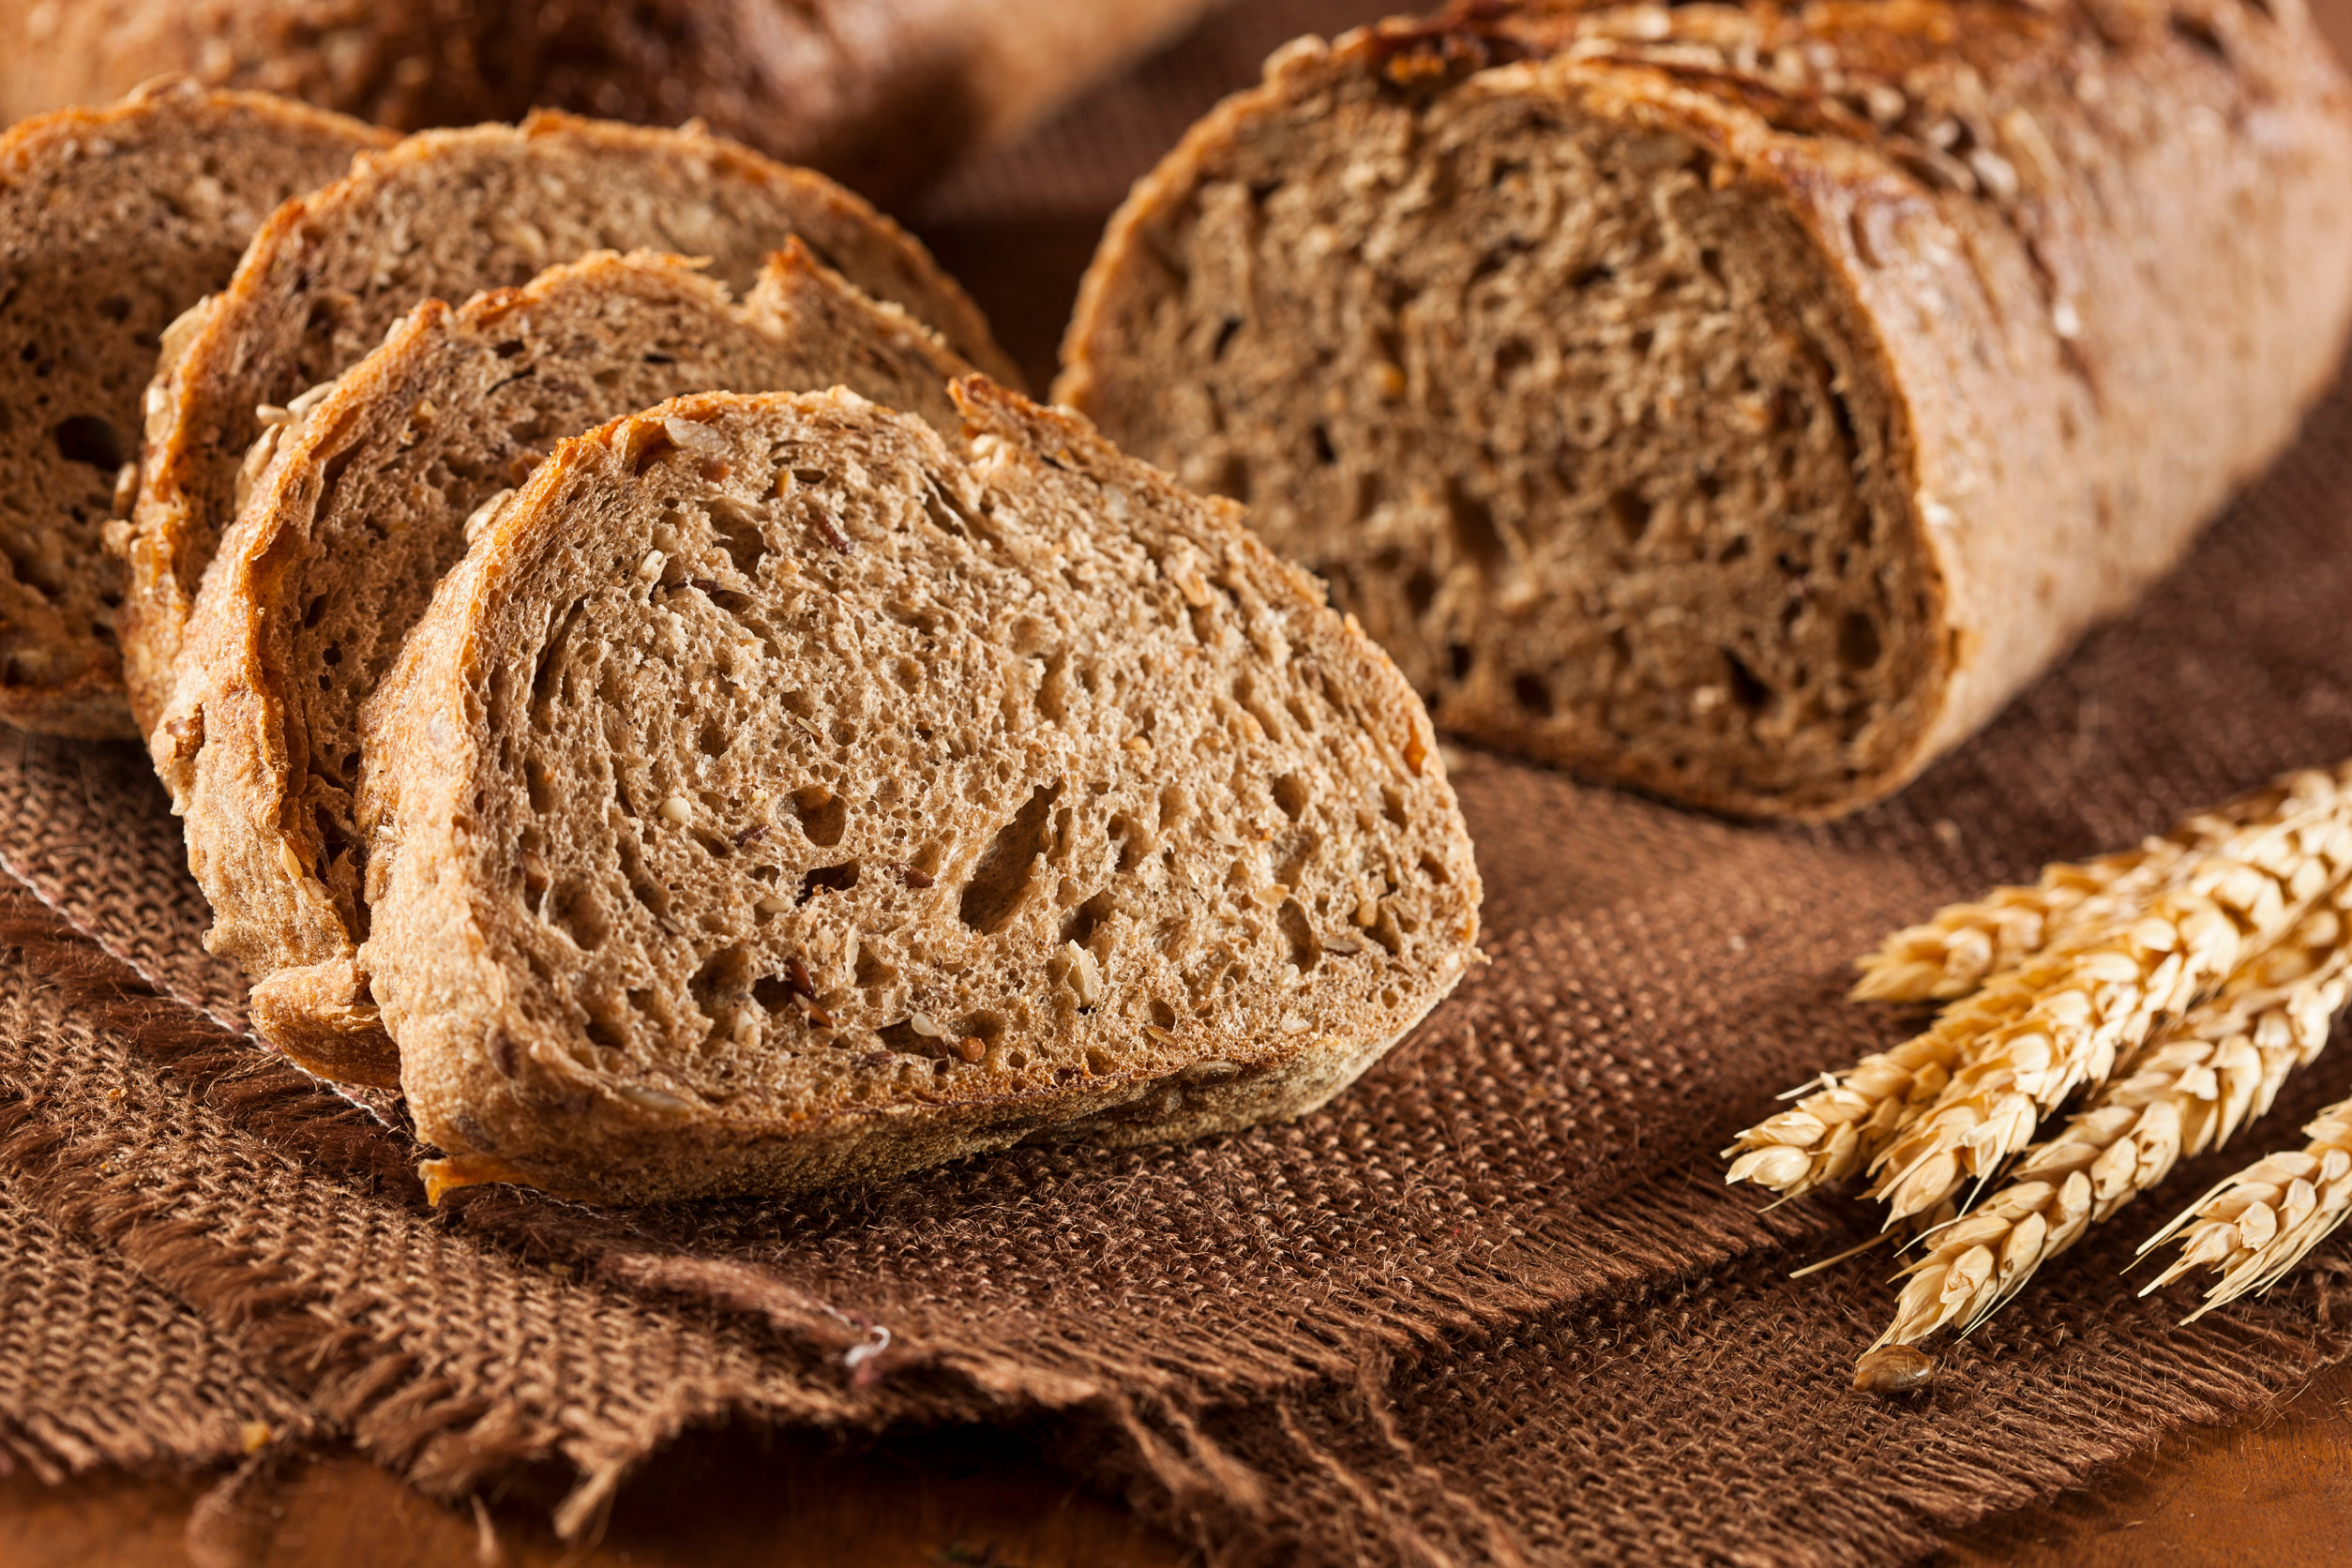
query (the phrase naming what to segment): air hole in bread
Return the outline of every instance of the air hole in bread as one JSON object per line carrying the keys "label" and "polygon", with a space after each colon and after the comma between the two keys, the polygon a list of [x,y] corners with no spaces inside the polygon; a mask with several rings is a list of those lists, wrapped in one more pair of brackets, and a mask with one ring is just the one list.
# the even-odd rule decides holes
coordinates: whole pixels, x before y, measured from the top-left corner
{"label": "air hole in bread", "polygon": [[1151,835],[1126,812],[1113,814],[1107,825],[1108,836],[1117,849],[1116,871],[1122,875],[1132,874],[1152,851]]}
{"label": "air hole in bread", "polygon": [[1289,948],[1290,960],[1302,976],[1310,972],[1320,959],[1321,948],[1306,912],[1295,897],[1284,901],[1277,913],[1276,924]]}
{"label": "air hole in bread", "polygon": [[1059,723],[1067,717],[1069,709],[1070,671],[1067,652],[1059,652],[1047,658],[1045,673],[1038,689],[1036,706],[1041,716],[1049,721]]}
{"label": "air hole in bread", "polygon": [[98,469],[111,477],[135,456],[135,451],[111,421],[98,415],[76,415],[60,421],[53,430],[53,439],[59,455],[68,460]]}
{"label": "air hole in bread", "polygon": [[860,869],[859,862],[853,859],[833,866],[814,868],[804,874],[796,899],[798,903],[805,904],[818,893],[847,891],[857,887]]}
{"label": "air hole in bread", "polygon": [[[995,935],[1012,920],[1030,893],[1034,865],[1050,842],[1048,824],[1062,785],[1038,785],[1013,819],[998,831],[975,865],[959,901],[959,916],[963,924],[983,935]],[[1163,823],[1167,798],[1163,794]]]}
{"label": "air hole in bread", "polygon": [[897,968],[889,963],[883,953],[870,943],[860,942],[852,968],[855,987],[863,990],[875,990],[896,984],[901,975]]}
{"label": "air hole in bread", "polygon": [[713,495],[705,503],[712,526],[734,567],[746,578],[756,579],[766,551],[766,540],[758,516],[720,495]]}
{"label": "air hole in bread", "polygon": [[1760,713],[1769,703],[1772,694],[1769,686],[1760,679],[1744,660],[1729,650],[1721,650],[1732,696],[1743,710]]}
{"label": "air hole in bread", "polygon": [[582,952],[593,952],[605,941],[611,927],[596,888],[585,879],[575,875],[565,879],[553,890],[548,901],[549,916]]}
{"label": "air hole in bread", "polygon": [[1116,897],[1110,889],[1104,889],[1078,904],[1062,927],[1062,941],[1086,946],[1103,923],[1116,910]]}
{"label": "air hole in bread", "polygon": [[[565,664],[564,656],[573,632],[583,611],[585,601],[575,601],[542,647],[535,666],[531,697],[531,713],[534,726],[544,731]],[[618,672],[608,670],[605,673],[608,682],[618,679]]]}
{"label": "air hole in bread", "polygon": [[1272,793],[1278,807],[1294,822],[1300,818],[1305,809],[1309,797],[1307,785],[1294,773],[1276,776],[1272,782]]}
{"label": "air hole in bread", "polygon": [[800,830],[811,844],[823,849],[838,845],[846,827],[848,803],[824,785],[810,785],[795,791],[789,797]]}
{"label": "air hole in bread", "polygon": [[1228,459],[1210,486],[1213,490],[1243,505],[1250,504],[1252,496],[1252,478],[1249,464],[1238,456]]}
{"label": "air hole in bread", "polygon": [[747,950],[740,944],[729,944],[714,952],[700,965],[688,982],[687,994],[717,1032],[731,1026],[734,1011],[748,988],[751,966]]}
{"label": "air hole in bread", "polygon": [[1654,512],[1653,505],[1631,488],[1621,488],[1611,490],[1606,500],[1606,509],[1621,538],[1628,545],[1638,545],[1647,534]]}
{"label": "air hole in bread", "polygon": [[1261,700],[1256,680],[1245,671],[1235,678],[1231,689],[1237,704],[1255,721],[1260,732],[1267,737],[1279,738],[1283,733],[1283,728],[1273,708]]}
{"label": "air hole in bread", "polygon": [[635,832],[625,825],[615,835],[616,846],[625,879],[634,898],[657,919],[665,919],[670,912],[671,901],[668,890],[649,874]]}
{"label": "air hole in bread", "polygon": [[1849,670],[1860,671],[1868,669],[1877,664],[1882,653],[1882,642],[1876,624],[1869,616],[1858,611],[1849,611],[1841,620],[1837,647],[1839,661]]}
{"label": "air hole in bread", "polygon": [[1512,689],[1514,699],[1524,711],[1536,717],[1548,718],[1554,711],[1554,701],[1549,686],[1542,677],[1531,673],[1520,673],[1513,677]]}

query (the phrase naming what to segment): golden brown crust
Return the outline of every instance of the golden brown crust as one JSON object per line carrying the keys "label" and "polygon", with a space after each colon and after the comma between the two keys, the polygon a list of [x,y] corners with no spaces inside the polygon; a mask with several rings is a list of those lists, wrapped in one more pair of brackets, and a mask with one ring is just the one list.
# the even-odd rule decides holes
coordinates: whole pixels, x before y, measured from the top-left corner
{"label": "golden brown crust", "polygon": [[[1906,498],[1897,528],[1873,547],[1923,573],[1917,611],[1935,656],[1865,730],[1877,743],[1863,765],[1774,788],[1642,755],[1642,738],[1512,702],[1507,683],[1452,684],[1428,658],[1440,723],[1545,760],[1711,808],[1771,815],[1830,817],[1887,793],[1982,724],[2094,620],[2116,611],[2175,560],[2224,496],[2279,450],[2334,369],[2352,310],[2352,98],[2300,6],[2113,0],[2043,8],[1996,0],[1854,0],[1802,8],[1461,4],[1425,23],[1397,22],[1277,55],[1263,84],[1219,106],[1135,191],[1107,234],[1066,339],[1059,395],[1151,458],[1177,460],[1146,406],[1171,406],[1204,378],[1205,368],[1136,356],[1137,327],[1210,186],[1226,178],[1260,127],[1365,93],[1427,105],[1501,99],[1634,135],[1660,129],[1704,150],[1726,200],[1759,192],[1802,227],[1815,252],[1812,288],[1859,330],[1857,360],[1884,391]],[[1472,441],[1432,421],[1434,445]]]}

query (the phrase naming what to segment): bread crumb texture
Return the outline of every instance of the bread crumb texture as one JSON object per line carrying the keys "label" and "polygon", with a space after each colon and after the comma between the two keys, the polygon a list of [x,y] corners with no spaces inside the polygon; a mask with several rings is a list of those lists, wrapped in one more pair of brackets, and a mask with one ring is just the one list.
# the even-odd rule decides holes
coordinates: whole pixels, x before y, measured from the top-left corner
{"label": "bread crumb texture", "polygon": [[133,734],[113,634],[123,572],[103,549],[104,530],[128,512],[138,472],[143,398],[163,329],[204,293],[226,283],[252,231],[285,198],[339,176],[354,154],[389,138],[354,120],[253,94],[208,93],[186,82],[164,82],[103,109],[65,111],[19,123],[0,142],[0,720],[44,733],[98,737]]}
{"label": "bread crumb texture", "polygon": [[624,1199],[807,1185],[1049,1136],[1132,1142],[1224,1130],[1319,1107],[1426,1013],[1473,957],[1480,879],[1425,712],[1386,657],[1325,605],[1319,583],[1264,550],[1225,504],[1190,495],[1063,415],[973,378],[957,387],[972,432],[964,445],[852,395],[686,397],[560,446],[448,578],[368,713],[363,813],[376,923],[360,957],[402,1056],[404,1085],[423,1133],[452,1153],[497,1157],[549,1187]]}
{"label": "bread crumb texture", "polygon": [[352,963],[369,916],[363,895],[368,842],[353,817],[361,763],[360,706],[388,670],[436,586],[558,440],[685,391],[850,388],[956,431],[961,424],[946,384],[971,369],[907,313],[866,297],[793,240],[772,258],[743,305],[676,256],[599,253],[453,309],[436,300],[416,308],[358,365],[294,402],[248,456],[252,492],[204,580],[152,755],[187,824],[189,864],[217,912],[207,945],[240,962],[254,984],[251,1016],[258,1033],[312,1071],[341,1079],[389,1084],[398,1064]]}

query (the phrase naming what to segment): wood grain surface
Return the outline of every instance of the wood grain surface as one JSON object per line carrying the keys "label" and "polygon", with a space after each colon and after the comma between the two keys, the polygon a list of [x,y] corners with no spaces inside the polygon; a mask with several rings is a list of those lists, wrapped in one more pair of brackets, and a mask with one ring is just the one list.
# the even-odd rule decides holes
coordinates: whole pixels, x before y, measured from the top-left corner
{"label": "wood grain surface", "polygon": [[[701,1434],[683,1442],[624,1488],[596,1540],[565,1547],[544,1527],[548,1499],[517,1492],[482,1510],[444,1509],[353,1455],[332,1455],[237,1477],[223,1472],[156,1479],[97,1472],[51,1488],[22,1473],[0,1482],[0,1568],[410,1568],[414,1566],[687,1568],[1067,1568],[1106,1563],[1168,1568],[1199,1560],[1189,1550],[1139,1524],[1118,1504],[1058,1478],[1021,1440],[995,1431],[958,1429],[850,1453],[749,1431]],[[2145,1564],[2310,1568],[2352,1560],[2352,1365],[2337,1367],[2281,1404],[2232,1427],[2189,1431],[2048,1504],[1995,1519],[1952,1542],[1939,1568],[2123,1568]],[[1066,304],[1100,226],[1098,215],[1057,215],[1015,225],[933,223],[925,235],[993,315],[1003,341],[1040,386],[1048,378]],[[2317,0],[2314,8],[2339,50],[2352,55],[2352,0]]]}

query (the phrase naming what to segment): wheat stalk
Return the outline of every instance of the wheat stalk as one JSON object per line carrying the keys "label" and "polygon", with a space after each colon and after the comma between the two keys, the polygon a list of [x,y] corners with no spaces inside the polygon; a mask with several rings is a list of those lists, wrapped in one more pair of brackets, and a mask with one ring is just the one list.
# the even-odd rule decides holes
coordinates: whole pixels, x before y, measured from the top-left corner
{"label": "wheat stalk", "polygon": [[2225,852],[2233,837],[2304,811],[2328,808],[2352,783],[2352,764],[2336,770],[2301,770],[2212,810],[2187,817],[2164,837],[2148,838],[2137,848],[2079,863],[2057,862],[2044,867],[2034,885],[1998,887],[1982,899],[1946,906],[1927,921],[1897,931],[1856,964],[1862,974],[1851,994],[1858,1000],[1893,1002],[1948,1000],[1967,995],[1989,977],[2116,915],[2121,908],[2157,889],[2186,852]]}
{"label": "wheat stalk", "polygon": [[[1789,1092],[1798,1104],[1741,1134],[1722,1154],[1732,1161],[1726,1181],[1752,1181],[1791,1199],[1877,1163],[1899,1136],[1947,1095],[1952,1077],[2046,1000],[2070,990],[2083,978],[2076,959],[2148,912],[2161,892],[2215,879],[2228,866],[2249,861],[2269,865],[2293,860],[2295,837],[2340,830],[2352,816],[2352,762],[2331,771],[2304,770],[2222,808],[2185,819],[2168,837],[2143,847],[2136,866],[2115,869],[2104,893],[2078,902],[2057,946],[1990,975],[1973,993],[1949,1003],[1930,1030],[1887,1052],[1874,1054],[1847,1071]],[[2053,883],[2068,882],[2073,872],[2096,881],[2103,872],[2075,866],[2044,873]],[[2108,867],[2122,856],[2086,865]],[[2030,1119],[2018,1136],[2030,1136]]]}
{"label": "wheat stalk", "polygon": [[1906,1272],[1909,1276],[1889,1327],[1873,1347],[1915,1343],[1949,1326],[1970,1330],[2024,1287],[2039,1268],[2168,1175],[2179,1160],[2224,1144],[2246,1122],[2266,1112],[2284,1078],[2325,1048],[2331,1021],[2352,987],[2352,883],[2339,883],[2329,902],[2307,916],[2287,940],[2244,964],[2215,999],[2192,1011],[2175,1032],[2138,1053],[2127,1076],[2107,1084],[2058,1136],[2026,1152],[2013,1184],[1968,1216],[1933,1232],[1930,1251]]}

